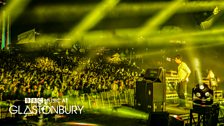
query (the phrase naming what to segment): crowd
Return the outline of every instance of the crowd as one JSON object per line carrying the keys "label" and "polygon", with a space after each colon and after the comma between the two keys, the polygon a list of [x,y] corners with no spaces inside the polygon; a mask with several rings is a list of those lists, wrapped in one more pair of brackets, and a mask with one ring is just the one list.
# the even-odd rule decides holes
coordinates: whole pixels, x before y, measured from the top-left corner
{"label": "crowd", "polygon": [[49,56],[37,55],[35,57],[30,54],[11,53],[1,52],[0,55],[1,56],[0,63],[0,84],[1,100],[12,100],[19,99],[24,100],[25,97],[33,98],[32,97],[38,98],[39,97],[50,98],[50,97],[54,98],[66,96],[71,97],[75,97],[84,94],[97,93],[109,91],[116,91],[121,92],[127,89],[133,89],[141,71],[143,71],[136,66],[126,61],[123,61],[117,64],[108,62],[103,55],[99,56],[92,57],[84,56],[57,56],[59,55],[53,57]]}

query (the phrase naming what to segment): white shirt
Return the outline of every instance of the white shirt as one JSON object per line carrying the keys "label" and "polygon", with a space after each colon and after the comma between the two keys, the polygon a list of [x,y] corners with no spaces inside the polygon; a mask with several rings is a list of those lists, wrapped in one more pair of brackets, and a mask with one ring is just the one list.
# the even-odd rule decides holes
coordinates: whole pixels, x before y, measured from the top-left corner
{"label": "white shirt", "polygon": [[[190,75],[191,71],[185,62],[181,62],[178,67],[178,73],[179,81],[188,81],[188,76]],[[184,80],[185,79],[187,80]]]}

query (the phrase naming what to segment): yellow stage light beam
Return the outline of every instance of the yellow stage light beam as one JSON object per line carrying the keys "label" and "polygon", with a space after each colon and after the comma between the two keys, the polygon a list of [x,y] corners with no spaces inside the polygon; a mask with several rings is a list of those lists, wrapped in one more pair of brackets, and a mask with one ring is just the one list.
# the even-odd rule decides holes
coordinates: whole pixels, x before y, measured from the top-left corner
{"label": "yellow stage light beam", "polygon": [[201,23],[200,25],[202,29],[207,29],[211,27],[222,15],[223,17],[223,10],[220,10],[220,9],[217,5],[213,11],[213,14],[207,18],[207,19],[202,22]]}
{"label": "yellow stage light beam", "polygon": [[[224,33],[224,29],[221,27],[219,28],[213,29],[201,31],[202,30],[194,31],[183,32],[172,34],[174,33],[159,33],[159,31],[155,31],[157,32],[150,36],[150,35],[145,37],[144,40],[144,45],[152,45],[171,44],[173,43],[169,41],[172,40],[180,40],[187,41],[193,44],[203,44],[207,41],[207,44],[214,44],[214,41],[221,42],[217,44],[221,43],[223,39],[222,34]],[[85,37],[81,40],[88,42],[90,46],[104,46],[113,47],[125,45],[129,45],[138,46],[138,45],[134,39],[135,31],[128,29],[124,29],[120,30],[117,30],[115,34],[110,31],[93,31],[86,34],[85,33]],[[110,40],[110,42],[107,41]],[[129,35],[128,33],[129,30]]]}
{"label": "yellow stage light beam", "polygon": [[202,76],[201,71],[202,73],[201,68],[201,64],[198,58],[194,57],[191,61],[192,61],[192,65],[194,70],[196,70],[197,81],[199,81],[197,83],[201,84],[202,82],[202,78],[203,80]]}
{"label": "yellow stage light beam", "polygon": [[[219,35],[224,33],[224,29],[222,27],[220,28],[213,29],[201,31],[186,32],[182,32],[178,34],[169,34],[157,36],[151,36],[151,38],[148,37],[149,42],[150,40],[156,42],[161,42],[173,39],[189,40],[195,39],[194,40],[198,38],[196,37],[202,36],[200,37],[204,37],[205,40],[211,36],[215,37],[213,36],[215,35]],[[218,38],[213,38],[213,40],[215,40]],[[203,43],[202,41],[201,43]]]}
{"label": "yellow stage light beam", "polygon": [[[46,20],[53,20],[64,21],[71,20],[72,17],[79,17],[84,15],[90,11],[93,10],[96,5],[97,4],[84,4],[86,5],[75,4],[71,3],[73,4],[47,5],[39,5],[35,6],[31,11],[25,12],[29,15],[33,15],[34,17],[38,17],[33,19],[35,21],[42,22],[46,22]],[[111,18],[115,17],[132,17],[136,15],[137,16],[143,16],[156,13],[161,10],[167,7],[172,2],[146,2],[142,3],[121,3],[114,8],[113,11],[108,12],[107,17]],[[189,13],[194,12],[211,11],[217,6],[219,6],[219,9],[222,10],[224,9],[224,2],[220,1],[192,1],[188,2],[183,3],[185,4],[180,4],[177,12],[175,13]]]}
{"label": "yellow stage light beam", "polygon": [[[181,40],[186,41],[193,44],[208,44],[212,46],[217,44],[220,45],[224,44],[223,39],[224,41],[224,38],[222,34],[224,33],[224,29],[222,27],[218,28],[202,31],[200,30],[196,31],[180,32],[174,34],[172,33],[163,33],[159,31],[157,31],[153,34],[145,37],[145,43],[143,43],[145,46],[150,45],[162,45],[160,44],[166,45],[175,44],[175,42],[171,42],[171,40]],[[113,32],[108,30],[96,31],[92,31],[85,34],[85,37],[82,38],[82,41],[86,42],[89,46],[94,47],[102,46],[109,47],[130,46],[139,46],[133,38],[136,33],[136,30],[128,29],[122,29],[114,31],[117,33],[113,33]],[[42,43],[44,44],[44,41],[56,39],[56,35],[47,34],[45,37],[41,37],[41,35],[39,40],[43,41]],[[51,37],[53,38],[48,38]]]}
{"label": "yellow stage light beam", "polygon": [[[165,8],[170,5],[173,1],[169,2],[154,2],[136,3],[122,3],[120,4],[114,9],[113,14],[120,13],[118,14],[125,15],[130,15],[130,16],[134,14],[141,15],[146,15],[157,12]],[[220,9],[224,9],[224,2],[222,1],[185,1],[184,3],[179,5],[178,11],[176,13],[200,12],[203,11],[209,11],[213,10],[216,6],[220,6]],[[116,16],[115,14],[114,16]]]}
{"label": "yellow stage light beam", "polygon": [[56,20],[60,22],[61,21],[71,21],[71,18],[74,19],[74,17],[81,17],[86,14],[90,11],[94,9],[95,4],[88,4],[80,5],[68,4],[70,5],[64,4],[66,5],[61,4],[59,5],[42,5],[36,6],[31,10],[25,13],[29,14],[27,15],[32,15],[38,18],[33,19],[34,22],[39,22],[54,21]]}
{"label": "yellow stage light beam", "polygon": [[[73,29],[72,30],[65,38],[71,38],[72,41],[62,41],[63,47],[65,47],[66,48],[71,46],[75,41],[80,39],[81,36],[85,34],[85,32],[91,28],[99,22],[106,14],[108,12],[115,6],[119,3],[119,0],[105,0],[97,6],[96,5],[96,9],[89,13],[81,22],[78,26]],[[84,70],[83,69],[87,64],[88,63],[81,65],[78,66],[76,70],[80,71]],[[97,54],[93,53],[95,54],[90,54],[89,57],[93,57]],[[88,62],[88,60],[86,60],[82,62]]]}
{"label": "yellow stage light beam", "polygon": [[185,0],[176,0],[172,2],[167,6],[167,7],[162,10],[157,14],[153,17],[147,21],[146,22],[142,27],[141,29],[140,27],[139,33],[137,37],[143,37],[158,29],[158,27],[164,23],[166,21],[174,14],[176,13],[176,12],[179,8],[182,3],[183,5],[183,1]]}
{"label": "yellow stage light beam", "polygon": [[85,33],[87,31],[97,24],[102,19],[103,19],[105,15],[115,7],[119,2],[119,0],[105,0],[98,5],[97,5],[95,9],[88,14],[87,15],[80,23],[72,29],[70,33],[65,37],[67,38],[71,38],[73,41],[73,43],[69,42],[63,42],[64,47],[70,47],[75,41],[80,39]]}
{"label": "yellow stage light beam", "polygon": [[[224,45],[223,40],[224,42],[224,38],[223,37],[222,42],[215,43],[203,45],[185,45],[185,47],[179,47],[178,50],[180,52],[184,52],[182,51],[189,52],[193,51],[195,52],[189,53],[188,52],[188,56],[191,57],[192,57],[191,63],[194,64],[196,63],[194,62],[198,62],[193,58],[195,56],[192,56],[196,54],[197,53],[194,50],[205,48],[216,47],[222,45]],[[153,51],[152,50],[149,52],[141,52],[135,55],[138,57],[143,56],[155,56],[160,54],[163,53],[161,50],[157,50]],[[176,52],[176,49],[173,48],[173,50],[168,50],[171,51]],[[167,46],[168,49],[171,46]],[[192,66],[194,66],[193,64]]]}
{"label": "yellow stage light beam", "polygon": [[24,10],[31,0],[9,0],[9,3],[6,3],[6,7],[5,5],[4,9],[8,15],[9,14],[12,18],[12,22],[11,20],[12,23]]}

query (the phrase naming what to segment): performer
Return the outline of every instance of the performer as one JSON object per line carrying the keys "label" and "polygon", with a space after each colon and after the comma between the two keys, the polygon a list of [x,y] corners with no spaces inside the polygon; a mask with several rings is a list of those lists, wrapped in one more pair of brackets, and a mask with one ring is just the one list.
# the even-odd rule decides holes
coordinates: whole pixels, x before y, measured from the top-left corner
{"label": "performer", "polygon": [[191,71],[186,63],[182,61],[182,57],[179,55],[178,54],[175,58],[175,61],[178,65],[178,81],[176,89],[179,99],[179,103],[178,107],[186,107],[185,100],[185,96],[184,94],[186,89],[185,88],[186,85],[188,81],[188,78],[191,73]]}
{"label": "performer", "polygon": [[211,69],[209,69],[208,72],[208,74],[206,78],[209,80],[209,87],[214,90],[216,90],[217,86],[218,86],[217,81],[215,75]]}

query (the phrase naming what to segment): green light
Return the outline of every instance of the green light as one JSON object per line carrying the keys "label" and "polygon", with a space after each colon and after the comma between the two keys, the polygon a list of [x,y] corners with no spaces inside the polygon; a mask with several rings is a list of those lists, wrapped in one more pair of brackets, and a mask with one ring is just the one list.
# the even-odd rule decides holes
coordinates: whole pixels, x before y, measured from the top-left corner
{"label": "green light", "polygon": [[111,115],[119,117],[133,118],[137,119],[135,118],[140,119],[147,119],[148,117],[148,113],[143,112],[136,110],[132,108],[124,107],[117,108],[117,110],[112,109],[114,108],[110,108],[106,107],[108,108],[100,108],[98,109],[99,113],[104,114]]}
{"label": "green light", "polygon": [[5,48],[6,36],[6,24],[5,15],[6,15],[5,11],[3,11],[2,22],[2,40],[1,49],[4,49]]}
{"label": "green light", "polygon": [[10,19],[10,15],[8,15],[7,18],[7,48],[9,48],[11,43],[11,34],[10,25],[11,25],[10,22],[11,24]]}

